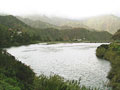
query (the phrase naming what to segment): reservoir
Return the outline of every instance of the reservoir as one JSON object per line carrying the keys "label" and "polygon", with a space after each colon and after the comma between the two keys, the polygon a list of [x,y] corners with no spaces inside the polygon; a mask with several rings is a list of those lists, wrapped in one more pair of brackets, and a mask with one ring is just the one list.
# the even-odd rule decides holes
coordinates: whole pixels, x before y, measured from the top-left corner
{"label": "reservoir", "polygon": [[77,80],[81,79],[81,84],[87,86],[95,87],[99,87],[101,88],[105,86],[103,85],[109,81],[107,78],[108,72],[110,71],[111,67],[109,62],[105,60],[99,59],[96,56],[96,48],[102,44],[104,43],[69,43],[51,44],[41,43],[39,44],[34,44],[26,46],[14,47],[8,48],[7,50],[11,55],[15,56],[16,59],[24,63],[32,68],[33,70],[37,75],[44,74],[48,76],[50,75],[57,74],[63,77],[67,80]]}

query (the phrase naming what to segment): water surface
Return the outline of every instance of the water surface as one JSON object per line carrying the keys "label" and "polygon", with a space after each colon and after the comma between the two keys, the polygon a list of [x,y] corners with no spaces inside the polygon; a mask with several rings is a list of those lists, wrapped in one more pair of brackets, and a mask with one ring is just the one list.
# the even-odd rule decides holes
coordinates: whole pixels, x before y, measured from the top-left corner
{"label": "water surface", "polygon": [[99,87],[103,87],[103,82],[107,82],[108,80],[106,77],[111,67],[109,62],[104,60],[98,59],[95,54],[96,48],[102,43],[69,43],[53,44],[49,45],[42,43],[44,44],[35,44],[27,46],[13,47],[12,47],[6,50],[14,56],[19,60],[28,65],[32,68],[37,75],[44,74],[49,76],[51,74],[57,74],[64,77],[66,79],[67,79],[74,80],[72,79],[78,80],[80,77],[81,79],[81,84],[88,86]]}

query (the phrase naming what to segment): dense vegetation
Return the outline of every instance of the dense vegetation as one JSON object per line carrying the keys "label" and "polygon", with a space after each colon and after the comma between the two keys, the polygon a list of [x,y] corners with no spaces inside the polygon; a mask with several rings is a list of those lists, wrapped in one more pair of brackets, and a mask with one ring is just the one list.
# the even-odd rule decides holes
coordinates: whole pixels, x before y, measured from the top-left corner
{"label": "dense vegetation", "polygon": [[110,80],[110,84],[108,85],[112,86],[113,90],[120,90],[120,44],[116,43],[112,43],[109,45],[102,45],[99,47],[98,48],[96,52],[96,54],[99,58],[103,58],[110,61],[112,68],[110,72],[109,73],[108,77]]}
{"label": "dense vegetation", "polygon": [[120,42],[120,28],[113,36],[112,38],[117,42]]}
{"label": "dense vegetation", "polygon": [[33,85],[35,74],[30,68],[31,67],[27,66],[16,60],[15,59],[14,57],[9,54],[4,50],[0,50],[0,90],[33,90],[34,86],[33,88]]}
{"label": "dense vegetation", "polygon": [[67,29],[62,31],[62,37],[67,37],[65,39],[73,41],[74,40],[78,40],[92,42],[109,42],[111,39],[112,35],[109,33],[105,31],[100,32],[96,31],[90,31],[84,28],[76,28],[74,29]]}
{"label": "dense vegetation", "polygon": [[[10,16],[0,16],[0,47],[2,47],[14,45],[18,45],[27,43],[31,43],[31,39],[30,39],[33,35],[32,36],[33,31],[31,27],[27,26],[27,25],[20,21],[16,18],[14,16],[8,15]],[[32,39],[34,40],[33,37]]]}
{"label": "dense vegetation", "polygon": [[40,75],[39,77],[35,78],[35,84],[34,82],[35,86],[34,85],[35,88],[33,89],[38,90],[91,90],[86,88],[87,87],[81,86],[80,88],[80,82],[78,81],[73,81],[75,80],[69,81],[70,80],[67,81],[63,80],[65,79],[57,75],[50,76],[48,77],[44,75]]}

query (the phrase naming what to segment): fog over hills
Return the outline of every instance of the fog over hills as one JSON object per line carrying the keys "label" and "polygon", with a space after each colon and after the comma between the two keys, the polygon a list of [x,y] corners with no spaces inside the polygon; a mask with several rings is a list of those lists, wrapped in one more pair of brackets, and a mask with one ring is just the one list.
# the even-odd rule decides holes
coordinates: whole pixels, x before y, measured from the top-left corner
{"label": "fog over hills", "polygon": [[59,28],[59,27],[53,24],[51,24],[47,22],[42,21],[38,19],[39,20],[35,19],[37,20],[33,20],[28,18],[17,17],[17,18],[26,24],[32,27],[40,29],[38,28],[42,29],[49,28]]}
{"label": "fog over hills", "polygon": [[93,28],[100,31],[107,31],[113,34],[119,29],[120,29],[120,18],[116,16],[112,15],[103,15],[105,16],[100,16],[91,18],[84,20],[83,19],[83,24],[91,28]]}
{"label": "fog over hills", "polygon": [[[114,34],[119,28],[120,30],[120,17],[113,15],[103,15],[94,17],[86,18],[79,20],[79,19],[77,20],[76,18],[76,20],[64,18],[58,17],[51,17],[43,15],[31,15],[29,16],[23,16],[25,17],[21,20],[24,22],[29,25],[33,27],[42,28],[42,26],[46,26],[44,27],[48,28],[52,27],[61,29],[64,28],[62,29],[69,28],[83,28],[92,29],[92,30],[94,29],[98,31],[109,31],[107,32]],[[26,18],[29,19],[29,21],[26,20]],[[30,22],[30,21],[31,20],[33,21]]]}
{"label": "fog over hills", "polygon": [[[119,6],[120,0],[11,0],[1,0],[0,7],[0,13],[6,14],[7,13],[14,16],[24,16],[24,17],[35,21],[34,23],[33,21],[27,22],[25,20],[25,22],[33,27],[39,28],[54,27],[59,26],[57,27],[64,28],[86,28],[92,30],[94,29],[98,31],[107,31],[113,34],[114,33],[120,28],[119,22],[120,22],[119,18],[120,14],[120,4]],[[116,15],[118,16],[113,16]],[[41,27],[44,26],[46,27]]]}

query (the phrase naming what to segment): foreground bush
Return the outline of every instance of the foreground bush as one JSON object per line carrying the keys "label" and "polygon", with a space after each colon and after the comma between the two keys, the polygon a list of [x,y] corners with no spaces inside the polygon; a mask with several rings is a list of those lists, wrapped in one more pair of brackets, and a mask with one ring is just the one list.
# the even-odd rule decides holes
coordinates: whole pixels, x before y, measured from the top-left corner
{"label": "foreground bush", "polygon": [[34,85],[35,83],[35,88],[33,89],[38,90],[90,90],[84,87],[80,87],[80,82],[72,80],[73,81],[65,81],[64,78],[61,77],[57,75],[50,76],[48,77],[44,75],[40,75],[40,76],[35,78]]}

